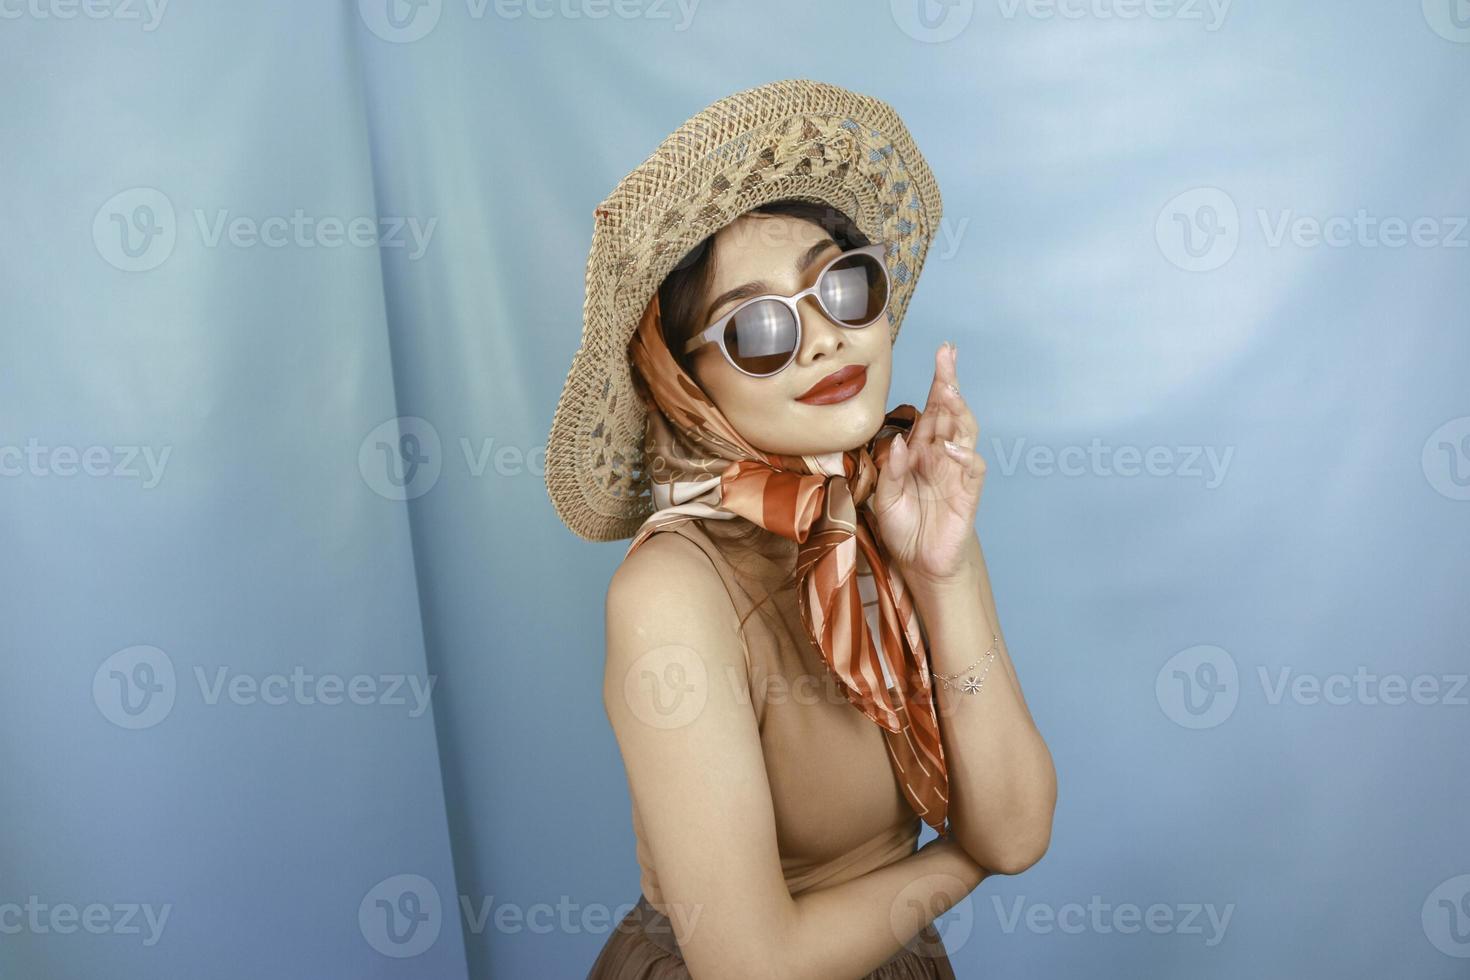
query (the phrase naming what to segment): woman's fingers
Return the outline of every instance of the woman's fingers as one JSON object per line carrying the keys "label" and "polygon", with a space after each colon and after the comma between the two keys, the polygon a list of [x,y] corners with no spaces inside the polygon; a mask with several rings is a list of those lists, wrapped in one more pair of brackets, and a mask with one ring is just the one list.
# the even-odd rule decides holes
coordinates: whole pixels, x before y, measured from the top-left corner
{"label": "woman's fingers", "polygon": [[901,433],[894,437],[890,445],[886,463],[879,471],[877,484],[874,491],[874,511],[880,514],[888,510],[901,497],[904,484],[912,463],[911,452]]}
{"label": "woman's fingers", "polygon": [[916,431],[916,439],[926,441],[946,439],[970,447],[974,446],[978,438],[979,426],[958,386],[957,363],[957,348],[947,341],[936,354],[936,369],[924,412]]}
{"label": "woman's fingers", "polygon": [[944,384],[952,382],[951,378],[953,371],[951,347],[947,341],[935,353],[935,371],[920,421],[913,431],[913,442],[919,444],[931,442],[935,439],[948,437],[950,424],[945,417],[953,410]]}
{"label": "woman's fingers", "polygon": [[960,464],[962,473],[966,481],[977,479],[983,476],[985,468],[984,458],[971,448],[946,439],[943,444],[948,455]]}

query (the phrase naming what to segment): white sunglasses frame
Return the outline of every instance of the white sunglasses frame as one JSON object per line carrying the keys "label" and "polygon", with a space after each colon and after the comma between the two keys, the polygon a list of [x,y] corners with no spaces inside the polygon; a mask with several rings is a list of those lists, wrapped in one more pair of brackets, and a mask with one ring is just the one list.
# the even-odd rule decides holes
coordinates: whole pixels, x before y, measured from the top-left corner
{"label": "white sunglasses frame", "polygon": [[[684,347],[684,354],[688,355],[707,344],[716,343],[728,363],[743,374],[756,378],[772,377],[789,367],[801,348],[802,330],[799,302],[808,296],[813,296],[824,314],[834,323],[846,329],[863,329],[877,322],[887,311],[892,298],[892,282],[885,259],[887,247],[883,241],[847,250],[834,257],[821,268],[811,286],[789,296],[772,293],[753,297],[741,303],[690,339]],[[790,310],[796,325],[795,343],[788,358],[778,369],[758,375],[739,366],[729,352],[724,339],[725,328],[729,321],[747,307],[764,301],[775,301],[784,305]],[[859,254],[868,255],[876,259],[883,276],[885,298],[880,310],[872,319],[860,324],[848,324],[833,316],[823,303],[818,289],[826,273],[838,262]]]}

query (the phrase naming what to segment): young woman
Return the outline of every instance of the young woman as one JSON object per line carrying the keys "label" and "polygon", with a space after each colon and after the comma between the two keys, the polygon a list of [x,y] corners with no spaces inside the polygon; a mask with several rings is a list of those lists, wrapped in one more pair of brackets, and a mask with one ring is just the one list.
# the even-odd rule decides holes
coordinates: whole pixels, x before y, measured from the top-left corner
{"label": "young woman", "polygon": [[[753,92],[781,99],[775,146],[752,166],[810,178],[818,192],[741,207],[659,279],[622,355],[646,421],[641,460],[630,466],[614,425],[631,392],[579,382],[577,361],[568,382],[576,425],[565,392],[548,448],[548,478],[560,515],[586,538],[634,537],[607,593],[604,701],[628,774],[643,895],[592,966],[593,978],[953,977],[933,920],[991,874],[1019,874],[1048,848],[1057,785],[1050,755],[1029,714],[1000,629],[974,521],[984,475],[976,423],[959,389],[954,345],[941,346],[923,412],[907,404],[885,412],[892,370],[892,342],[938,209],[937,190],[897,118],[844,90],[802,82],[773,84]],[[930,197],[874,241],[831,198],[844,199],[819,173],[824,166],[850,189],[878,186],[905,199],[913,181]],[[614,522],[567,487],[593,457],[630,486],[645,478],[652,497]],[[844,130],[888,143],[908,160],[881,180],[833,161]],[[764,109],[745,109],[752,130],[770,124]],[[598,307],[589,261],[589,336]],[[883,161],[859,143],[843,159]],[[924,822],[942,835],[915,849]],[[617,198],[598,218],[621,219]],[[729,120],[729,99],[712,116]]]}

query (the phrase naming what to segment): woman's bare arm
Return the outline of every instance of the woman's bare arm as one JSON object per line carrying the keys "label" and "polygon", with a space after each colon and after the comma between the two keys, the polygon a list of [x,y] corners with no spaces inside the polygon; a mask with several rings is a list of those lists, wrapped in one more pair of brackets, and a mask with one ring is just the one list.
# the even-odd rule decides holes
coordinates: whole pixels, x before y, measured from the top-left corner
{"label": "woman's bare arm", "polygon": [[666,907],[692,975],[697,978],[862,976],[877,967],[923,927],[979,884],[986,874],[959,846],[941,840],[908,857],[844,884],[791,897],[782,874],[773,809],[735,609],[714,568],[697,546],[677,535],[657,535],[627,558],[611,579],[606,606],[607,652],[603,702],[618,741]]}
{"label": "woman's bare arm", "polygon": [[[1039,860],[1049,846],[1058,785],[1052,758],[1027,706],[1002,634],[978,535],[971,534],[963,575],[942,590],[916,588],[913,596],[928,639],[932,669],[948,675],[962,671],[992,647],[991,632],[1000,637],[980,691],[974,694],[936,684],[936,704],[950,779],[949,818],[952,835],[978,863],[993,873],[1018,874]],[[978,678],[985,667],[984,661],[969,674]]]}

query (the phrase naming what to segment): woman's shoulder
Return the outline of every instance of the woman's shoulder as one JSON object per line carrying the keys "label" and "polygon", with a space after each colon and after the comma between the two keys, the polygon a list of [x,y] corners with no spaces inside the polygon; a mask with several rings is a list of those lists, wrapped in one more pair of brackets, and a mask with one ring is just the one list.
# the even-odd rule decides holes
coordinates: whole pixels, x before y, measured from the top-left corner
{"label": "woman's shoulder", "polygon": [[609,607],[615,603],[636,612],[658,611],[659,605],[684,606],[694,603],[706,612],[718,612],[721,606],[732,606],[738,614],[740,603],[732,591],[723,555],[696,521],[684,521],[658,530],[625,557],[613,574],[608,591]]}
{"label": "woman's shoulder", "polygon": [[745,611],[742,596],[719,566],[718,552],[701,546],[699,540],[709,541],[696,529],[687,529],[681,524],[656,532],[625,557],[612,576],[606,602],[608,670],[614,673],[633,665],[622,660],[643,655],[650,640],[703,651],[707,655],[749,668],[750,655],[740,617]]}

